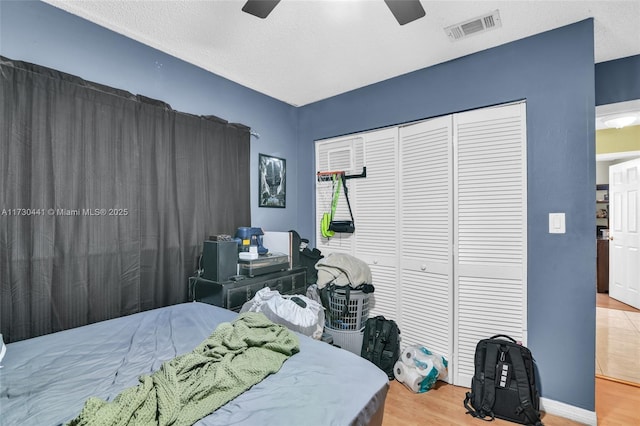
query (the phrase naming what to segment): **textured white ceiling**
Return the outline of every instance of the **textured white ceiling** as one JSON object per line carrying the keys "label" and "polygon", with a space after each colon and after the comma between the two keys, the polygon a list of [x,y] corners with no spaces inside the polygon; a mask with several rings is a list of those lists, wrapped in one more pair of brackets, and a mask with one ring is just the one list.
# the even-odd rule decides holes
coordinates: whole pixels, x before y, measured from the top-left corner
{"label": "textured white ceiling", "polygon": [[[640,54],[640,0],[622,1],[420,1],[427,12],[425,17],[403,26],[399,25],[382,0],[283,0],[265,20],[241,12],[245,0],[95,1],[44,0],[48,3],[248,87],[293,105],[300,106],[419,69],[592,17],[595,23],[595,63]],[[451,43],[444,31],[445,27],[497,10],[500,14],[503,27]]]}

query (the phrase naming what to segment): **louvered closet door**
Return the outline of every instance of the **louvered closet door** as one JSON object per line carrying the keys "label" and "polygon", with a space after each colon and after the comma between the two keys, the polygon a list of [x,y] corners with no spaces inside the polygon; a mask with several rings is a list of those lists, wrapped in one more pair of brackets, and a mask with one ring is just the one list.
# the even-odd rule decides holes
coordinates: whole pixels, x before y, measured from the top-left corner
{"label": "louvered closet door", "polygon": [[[351,136],[347,137],[316,141],[316,172],[327,171],[344,171],[348,174],[360,174],[364,163],[363,140],[362,136]],[[330,181],[316,182],[316,247],[325,255],[332,252],[340,252],[353,254],[355,246],[353,235],[336,233],[334,237],[326,238],[321,235],[320,228],[323,213],[330,212],[334,183]],[[348,218],[349,214],[343,190],[341,191],[335,215],[336,219]],[[357,183],[352,180],[348,181],[350,192],[356,192]],[[352,208],[356,207],[352,203]]]}
{"label": "louvered closet door", "polygon": [[526,344],[526,155],[525,103],[489,108],[454,115],[454,190],[455,198],[454,221],[455,234],[454,245],[455,261],[454,265],[455,305],[455,355],[453,366],[454,385],[470,386],[474,370],[474,351],[478,340],[497,334],[506,334]]}
{"label": "louvered closet door", "polygon": [[348,181],[350,186],[357,183],[357,190],[351,191],[350,196],[357,206],[355,239],[356,243],[355,256],[368,264],[371,269],[375,291],[370,297],[370,316],[381,315],[390,318],[395,318],[397,314],[396,309],[398,270],[397,252],[398,248],[397,219],[397,144],[398,132],[397,127],[364,134],[364,148],[367,177]]}
{"label": "louvered closet door", "polygon": [[453,325],[452,306],[452,266],[451,193],[452,117],[447,116],[400,128],[399,152],[400,156],[399,190],[400,196],[400,260],[399,324],[402,335],[402,345],[419,344],[450,359],[452,352],[452,329]]}

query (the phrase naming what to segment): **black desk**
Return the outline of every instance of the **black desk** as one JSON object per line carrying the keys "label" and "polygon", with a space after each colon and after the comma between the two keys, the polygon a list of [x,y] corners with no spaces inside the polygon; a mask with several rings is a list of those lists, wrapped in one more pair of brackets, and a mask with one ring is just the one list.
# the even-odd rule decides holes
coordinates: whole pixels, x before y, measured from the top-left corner
{"label": "black desk", "polygon": [[297,268],[285,271],[281,271],[236,281],[217,282],[204,279],[200,277],[189,277],[189,296],[191,300],[210,304],[231,310],[239,311],[243,304],[253,298],[257,291],[265,287],[269,287],[273,290],[277,290],[282,294],[306,294],[306,268]]}

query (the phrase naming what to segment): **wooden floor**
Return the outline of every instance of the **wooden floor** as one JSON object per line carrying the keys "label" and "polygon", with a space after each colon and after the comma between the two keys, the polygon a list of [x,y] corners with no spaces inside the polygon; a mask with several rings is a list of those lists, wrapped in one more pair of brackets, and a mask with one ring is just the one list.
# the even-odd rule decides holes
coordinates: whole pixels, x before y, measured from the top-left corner
{"label": "wooden floor", "polygon": [[[394,380],[390,382],[390,387],[386,401],[383,422],[383,426],[440,425],[489,425],[501,426],[515,425],[513,423],[497,419],[493,422],[486,423],[467,414],[463,404],[464,397],[468,389],[439,382],[436,388],[421,394],[416,394],[408,390],[405,386]],[[599,426],[640,426],[640,388],[630,386],[602,379],[596,378],[596,410]],[[545,426],[581,425],[580,423],[548,414],[543,413],[542,420]]]}
{"label": "wooden floor", "polygon": [[[394,379],[391,383],[385,406],[383,426],[468,425],[483,426],[487,425],[504,426],[516,424],[499,419],[488,424],[467,414],[463,404],[465,394],[469,389],[438,382],[437,387],[425,393],[415,394]],[[599,426],[640,426],[640,387],[633,386],[599,377],[596,377],[595,396],[595,409]],[[596,303],[599,308],[615,309],[628,312],[640,312],[636,309],[610,298],[607,294],[598,294]],[[543,413],[542,420],[545,426],[580,425],[580,423],[556,416]]]}
{"label": "wooden floor", "polygon": [[596,307],[606,308],[632,312],[640,313],[640,310],[612,298],[606,293],[596,293]]}
{"label": "wooden floor", "polygon": [[611,298],[605,294],[598,294],[596,301],[596,376],[611,378],[630,384],[640,386],[640,310],[634,308]]}
{"label": "wooden floor", "polygon": [[600,378],[596,378],[596,411],[599,426],[640,426],[640,387],[623,384]]}
{"label": "wooden floor", "polygon": [[640,313],[607,308],[596,307],[596,374],[613,378],[640,386]]}

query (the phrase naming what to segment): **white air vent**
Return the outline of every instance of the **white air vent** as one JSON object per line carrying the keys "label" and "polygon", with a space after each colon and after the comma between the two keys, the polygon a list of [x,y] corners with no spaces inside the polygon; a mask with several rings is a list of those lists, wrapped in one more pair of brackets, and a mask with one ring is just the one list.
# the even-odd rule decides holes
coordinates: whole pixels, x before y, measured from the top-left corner
{"label": "white air vent", "polygon": [[502,26],[499,12],[500,11],[496,10],[488,14],[447,27],[444,30],[451,41],[456,41],[474,34],[488,31]]}

